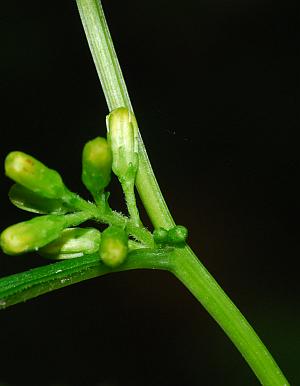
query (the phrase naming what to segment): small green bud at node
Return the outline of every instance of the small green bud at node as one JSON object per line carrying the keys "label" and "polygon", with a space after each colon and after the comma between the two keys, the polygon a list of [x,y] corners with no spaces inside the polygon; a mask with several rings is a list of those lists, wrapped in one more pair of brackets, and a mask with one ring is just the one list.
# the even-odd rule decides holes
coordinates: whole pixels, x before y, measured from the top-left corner
{"label": "small green bud at node", "polygon": [[11,202],[17,207],[23,210],[35,213],[44,214],[66,214],[69,210],[60,199],[51,199],[43,197],[35,193],[21,185],[15,183],[11,188],[8,195]]}
{"label": "small green bud at node", "polygon": [[112,154],[110,146],[105,138],[98,137],[86,143],[83,149],[82,158],[82,180],[87,189],[94,195],[97,195],[109,184],[111,176],[112,160]]}
{"label": "small green bud at node", "polygon": [[13,255],[21,254],[30,251],[37,250],[47,244],[59,237],[65,226],[65,221],[64,216],[46,215],[47,216],[36,217],[28,221],[23,222],[10,226],[1,233],[0,240],[1,247],[6,254]]}
{"label": "small green bud at node", "polygon": [[161,227],[156,229],[155,229],[153,233],[153,236],[155,243],[160,244],[166,243],[167,241],[168,235],[168,231],[165,229]]}
{"label": "small green bud at node", "polygon": [[114,172],[120,180],[134,180],[138,166],[138,130],[136,120],[134,114],[124,107],[113,110],[107,117],[107,122],[108,140],[112,150],[113,158],[112,168]]}
{"label": "small green bud at node", "polygon": [[169,244],[176,245],[180,245],[184,243],[185,243],[186,240],[188,235],[188,231],[186,227],[179,225],[178,225],[168,230],[168,235],[167,240]]}
{"label": "small green bud at node", "polygon": [[5,172],[7,176],[28,189],[44,197],[55,199],[61,198],[64,194],[66,189],[64,184],[59,174],[54,170],[48,168],[42,163],[29,155],[19,151],[15,151],[8,154],[5,161]]}
{"label": "small green bud at node", "polygon": [[115,226],[109,226],[102,234],[100,249],[100,257],[105,265],[110,266],[108,267],[114,268],[118,266],[123,263],[127,256],[128,250],[128,237],[126,233],[122,228]]}
{"label": "small green bud at node", "polygon": [[53,241],[40,249],[39,250],[39,254],[45,257],[56,259],[68,259],[78,257],[89,254],[95,253],[99,250],[101,238],[101,233],[97,229],[93,228],[68,228],[63,230],[59,238]]}

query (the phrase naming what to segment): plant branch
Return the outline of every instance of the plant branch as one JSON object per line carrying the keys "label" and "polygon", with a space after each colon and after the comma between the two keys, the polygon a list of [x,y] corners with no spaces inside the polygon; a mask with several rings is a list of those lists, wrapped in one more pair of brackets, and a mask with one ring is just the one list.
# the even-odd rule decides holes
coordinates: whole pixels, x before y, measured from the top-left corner
{"label": "plant branch", "polygon": [[137,269],[155,269],[170,270],[172,266],[172,257],[174,253],[172,250],[167,251],[142,248],[130,252],[124,264],[114,269],[109,268],[100,261],[98,254],[71,259],[37,268],[21,273],[13,275],[0,279],[0,310],[10,306],[69,285],[85,280],[110,273],[115,272]]}
{"label": "plant branch", "polygon": [[135,220],[127,217],[118,212],[110,210],[106,210],[106,208],[102,206],[97,206],[90,202],[86,201],[79,196],[72,193],[76,198],[76,208],[78,212],[71,214],[65,216],[68,226],[74,226],[79,224],[89,219],[93,219],[99,222],[106,224],[119,226],[123,228],[126,228],[127,232],[131,235],[137,240],[141,242],[148,247],[153,247],[154,245],[152,234],[145,228],[139,225],[137,225]]}
{"label": "plant branch", "polygon": [[[175,265],[172,271],[191,291],[228,335],[232,341],[240,351],[263,385],[276,386],[283,386],[288,384],[272,357],[243,316],[188,247],[178,252]],[[132,110],[131,104],[124,79],[117,58],[101,4],[99,0],[76,0],[89,45],[108,105],[110,110],[123,106]],[[161,227],[169,228],[173,226],[174,222],[166,204],[156,180],[141,137],[139,135],[139,168],[136,181],[136,185],[140,196],[154,227]]]}

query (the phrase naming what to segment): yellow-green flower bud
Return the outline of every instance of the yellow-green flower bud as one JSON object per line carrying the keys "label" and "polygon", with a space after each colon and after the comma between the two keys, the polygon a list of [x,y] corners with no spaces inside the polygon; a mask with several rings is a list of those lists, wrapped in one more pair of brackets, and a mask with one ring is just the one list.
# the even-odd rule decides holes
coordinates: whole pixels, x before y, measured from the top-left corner
{"label": "yellow-green flower bud", "polygon": [[101,238],[101,233],[97,229],[93,228],[68,228],[63,230],[59,238],[53,241],[45,246],[39,250],[39,254],[46,257],[54,259],[68,259],[78,257],[89,254],[95,253],[99,250]]}
{"label": "yellow-green flower bud", "polygon": [[102,234],[100,249],[100,256],[104,264],[112,268],[116,267],[123,263],[127,256],[128,250],[128,237],[126,233],[122,228],[115,226],[109,226]]}
{"label": "yellow-green flower bud", "polygon": [[35,193],[30,190],[19,184],[14,184],[11,188],[9,192],[9,198],[12,203],[17,207],[23,210],[35,213],[44,214],[66,214],[69,210],[60,199],[51,199],[43,197]]}
{"label": "yellow-green flower bud", "polygon": [[34,192],[44,197],[55,199],[61,198],[65,194],[66,188],[59,174],[54,170],[48,168],[42,163],[29,155],[19,151],[15,151],[8,154],[5,161],[5,171],[6,175],[18,183],[24,186]]}
{"label": "yellow-green flower bud", "polygon": [[87,189],[94,195],[98,194],[109,184],[111,176],[112,160],[112,154],[111,149],[105,138],[98,137],[86,143],[83,150],[82,159],[82,180]]}
{"label": "yellow-green flower bud", "polygon": [[121,181],[125,179],[134,179],[138,168],[138,130],[136,120],[134,114],[124,107],[113,110],[107,117],[108,140],[112,150],[113,158],[112,168],[114,172]]}
{"label": "yellow-green flower bud", "polygon": [[50,215],[46,215],[31,219],[31,220],[23,222],[10,226],[1,233],[0,240],[1,247],[6,254],[13,255],[21,254],[30,251],[37,250],[47,244],[59,237],[65,226],[65,220],[64,216]]}

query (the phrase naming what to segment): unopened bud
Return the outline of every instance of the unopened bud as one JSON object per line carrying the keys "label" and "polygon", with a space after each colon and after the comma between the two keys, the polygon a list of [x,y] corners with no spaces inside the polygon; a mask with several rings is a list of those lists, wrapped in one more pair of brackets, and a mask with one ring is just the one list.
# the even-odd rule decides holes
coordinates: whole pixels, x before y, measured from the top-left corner
{"label": "unopened bud", "polygon": [[115,226],[109,226],[102,234],[100,248],[100,256],[104,264],[112,268],[116,267],[123,263],[127,256],[128,250],[128,237],[126,233],[122,228]]}
{"label": "unopened bud", "polygon": [[24,186],[28,189],[44,197],[51,198],[61,198],[65,193],[66,188],[59,174],[54,170],[48,168],[42,163],[29,155],[19,151],[15,151],[8,154],[5,161],[5,171],[6,175],[18,183]]}
{"label": "unopened bud", "polygon": [[43,197],[39,195],[19,184],[14,184],[11,188],[8,195],[11,202],[17,207],[23,210],[35,213],[44,214],[64,214],[69,211],[62,201],[58,199],[51,199]]}
{"label": "unopened bud", "polygon": [[134,179],[138,168],[138,130],[136,120],[134,114],[124,107],[121,107],[114,110],[108,115],[107,120],[108,139],[112,150],[113,158],[112,168],[114,172],[121,181],[125,179]]}
{"label": "unopened bud", "polygon": [[93,228],[69,228],[63,230],[59,238],[53,241],[45,246],[39,250],[39,254],[46,257],[54,259],[68,259],[78,257],[89,254],[95,253],[99,250],[101,238],[101,233],[97,229]]}
{"label": "unopened bud", "polygon": [[82,159],[82,180],[87,189],[94,195],[98,194],[109,184],[111,176],[112,160],[112,154],[111,149],[105,138],[98,137],[86,143],[83,150]]}
{"label": "unopened bud", "polygon": [[169,244],[176,245],[180,245],[184,244],[186,240],[188,235],[188,231],[187,228],[181,225],[178,225],[168,230],[168,235],[167,240]]}
{"label": "unopened bud", "polygon": [[23,222],[10,226],[1,233],[0,240],[1,247],[6,254],[13,255],[21,254],[30,251],[37,250],[47,244],[59,237],[65,226],[65,221],[64,216],[50,215],[46,215],[44,216],[36,217],[28,221]]}
{"label": "unopened bud", "polygon": [[155,229],[153,233],[153,236],[155,243],[159,244],[163,244],[167,242],[168,235],[168,231],[165,229],[161,227],[156,229]]}

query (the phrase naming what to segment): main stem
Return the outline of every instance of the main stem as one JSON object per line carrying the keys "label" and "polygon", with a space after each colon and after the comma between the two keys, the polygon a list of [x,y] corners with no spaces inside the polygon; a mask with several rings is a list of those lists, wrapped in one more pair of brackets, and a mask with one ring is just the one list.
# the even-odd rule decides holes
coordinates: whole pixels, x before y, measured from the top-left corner
{"label": "main stem", "polygon": [[[133,112],[133,110],[126,86],[117,57],[106,21],[101,3],[97,0],[77,0],[77,4],[88,42],[109,110],[111,111],[119,107],[126,107]],[[136,181],[136,187],[149,217],[155,227],[163,226],[161,227],[169,228],[173,226],[174,222],[162,195],[155,177],[140,133],[139,134],[139,166]]]}
{"label": "main stem", "polygon": [[269,352],[245,318],[239,310],[225,293],[214,279],[189,248],[187,248],[183,251],[177,251],[176,261],[171,271],[190,291],[199,301],[225,332],[238,349],[260,381],[262,385],[271,386],[286,386],[289,384]]}
{"label": "main stem", "polygon": [[[268,386],[285,386],[289,384],[268,351],[244,317],[200,262],[189,247],[177,251],[171,270],[178,278],[193,294],[217,322],[229,337],[244,357],[262,384]],[[125,83],[106,22],[102,6],[99,0],[76,0],[89,45],[108,105],[109,111],[124,106],[133,111]],[[136,185],[140,196],[154,227],[162,227],[169,228],[173,226],[174,222],[165,202],[156,180],[141,137],[139,134],[139,168],[136,181]]]}

